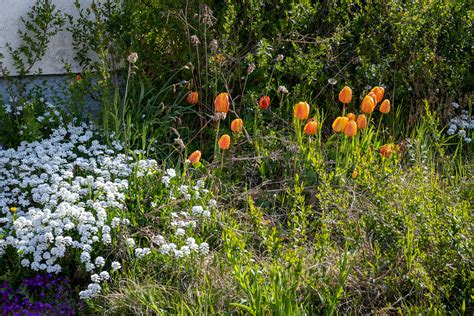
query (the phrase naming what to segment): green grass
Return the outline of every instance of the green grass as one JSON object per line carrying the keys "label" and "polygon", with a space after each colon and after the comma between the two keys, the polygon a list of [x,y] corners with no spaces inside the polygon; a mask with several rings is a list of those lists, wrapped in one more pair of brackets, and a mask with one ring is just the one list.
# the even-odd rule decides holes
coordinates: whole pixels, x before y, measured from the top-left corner
{"label": "green grass", "polygon": [[[328,121],[323,122],[322,114],[317,113],[316,118],[324,127],[311,140],[301,132],[302,124],[274,122],[270,133],[262,134],[262,118],[257,116],[253,129],[248,128],[251,144],[245,136],[233,137],[233,147],[222,156],[217,153],[215,161],[203,161],[203,167],[187,169],[186,178],[207,178],[213,196],[219,200],[219,210],[199,233],[211,244],[211,252],[206,258],[175,261],[158,256],[128,265],[101,298],[89,303],[93,312],[113,314],[228,314],[261,315],[366,314],[371,313],[394,314],[468,314],[472,309],[471,297],[472,251],[472,176],[471,147],[455,143],[438,128],[437,116],[426,108],[423,118],[408,138],[398,141],[398,151],[386,159],[377,152],[381,145],[393,141],[390,123],[379,125],[374,117],[368,127],[352,139],[339,134],[326,137]],[[136,202],[149,200],[160,194],[156,178],[136,186],[139,190],[131,193]],[[138,228],[152,225],[154,214],[144,206]],[[229,117],[221,126],[231,123]]]}

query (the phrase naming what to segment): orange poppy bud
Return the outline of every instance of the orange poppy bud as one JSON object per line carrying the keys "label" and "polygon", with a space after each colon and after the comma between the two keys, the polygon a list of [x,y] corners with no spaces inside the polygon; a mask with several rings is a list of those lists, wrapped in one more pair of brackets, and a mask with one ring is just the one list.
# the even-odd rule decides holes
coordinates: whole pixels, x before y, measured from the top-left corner
{"label": "orange poppy bud", "polygon": [[197,150],[191,154],[189,155],[188,160],[194,165],[198,163],[199,163],[201,156],[201,151]]}
{"label": "orange poppy bud", "polygon": [[356,115],[353,113],[349,113],[345,116],[350,120],[348,121],[355,121],[356,119]]}
{"label": "orange poppy bud", "polygon": [[352,176],[353,179],[357,178],[358,174],[358,173],[357,169],[354,169],[351,176]]}
{"label": "orange poppy bud", "polygon": [[369,95],[368,95],[366,96],[365,96],[361,104],[361,108],[362,112],[367,113],[365,114],[370,114],[374,111],[375,107],[375,103],[373,98]]}
{"label": "orange poppy bud", "polygon": [[349,119],[346,117],[337,117],[334,122],[333,121],[332,127],[335,132],[342,132],[345,130],[347,123],[348,125]]}
{"label": "orange poppy bud", "polygon": [[380,112],[385,114],[389,113],[390,109],[390,101],[387,99],[385,99],[380,106],[379,110]]}
{"label": "orange poppy bud", "polygon": [[218,112],[227,114],[229,110],[229,98],[228,93],[223,92],[216,96],[215,100],[214,101],[214,108],[215,112]]}
{"label": "orange poppy bud", "polygon": [[79,74],[80,73],[76,74],[76,81],[81,81],[82,79],[81,75]]}
{"label": "orange poppy bud", "polygon": [[193,105],[197,103],[199,98],[199,95],[197,91],[193,91],[195,92],[190,92],[187,97],[187,102],[192,105]]}
{"label": "orange poppy bud", "polygon": [[225,134],[221,136],[218,142],[218,145],[221,150],[225,150],[229,149],[231,142],[230,136],[227,134]]}
{"label": "orange poppy bud", "polygon": [[310,110],[310,107],[308,103],[304,102],[300,102],[294,106],[294,117],[299,120],[305,120],[308,118]]}
{"label": "orange poppy bud", "polygon": [[350,103],[352,98],[352,91],[350,87],[346,86],[340,91],[339,96],[339,100],[341,103],[346,104]]}
{"label": "orange poppy bud", "polygon": [[384,88],[379,86],[375,86],[371,91],[372,92],[376,95],[376,103],[377,103],[381,102],[384,96]]}
{"label": "orange poppy bud", "polygon": [[358,117],[356,122],[358,130],[359,129],[365,129],[367,126],[367,119],[365,115],[364,114],[360,114]]}
{"label": "orange poppy bud", "polygon": [[347,136],[351,137],[356,135],[357,133],[357,125],[355,121],[349,121],[346,125],[345,129],[344,130],[344,134]]}
{"label": "orange poppy bud", "polygon": [[316,134],[318,125],[317,122],[313,121],[309,121],[305,126],[304,129],[304,133],[307,135],[314,135]]}
{"label": "orange poppy bud", "polygon": [[270,97],[268,96],[262,96],[259,101],[259,108],[262,110],[267,110],[270,105]]}
{"label": "orange poppy bud", "polygon": [[234,119],[231,123],[231,128],[232,132],[236,133],[240,133],[242,131],[243,127],[243,123],[242,119],[238,118],[236,119]]}
{"label": "orange poppy bud", "polygon": [[381,147],[380,146],[379,152],[383,157],[388,158],[392,155],[391,154],[395,152],[394,144],[386,144]]}

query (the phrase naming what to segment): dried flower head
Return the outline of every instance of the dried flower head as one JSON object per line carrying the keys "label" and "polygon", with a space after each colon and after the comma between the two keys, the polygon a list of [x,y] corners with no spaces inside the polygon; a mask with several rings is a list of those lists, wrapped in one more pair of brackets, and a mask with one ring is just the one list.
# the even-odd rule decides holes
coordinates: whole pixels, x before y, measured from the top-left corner
{"label": "dried flower head", "polygon": [[218,49],[218,41],[215,39],[214,38],[211,42],[210,47],[211,51],[217,51]]}
{"label": "dried flower head", "polygon": [[284,86],[279,86],[277,90],[277,93],[287,94],[289,93],[288,89]]}
{"label": "dried flower head", "polygon": [[180,150],[180,151],[184,151],[185,147],[184,143],[181,138],[176,138],[175,140],[174,138],[174,143],[178,145]]}
{"label": "dried flower head", "polygon": [[213,13],[209,6],[205,4],[203,7],[203,11],[202,20],[203,24],[207,25],[208,26],[213,26],[214,24],[214,20],[216,20],[216,19],[213,15]]}
{"label": "dried flower head", "polygon": [[198,35],[192,35],[190,39],[192,44],[197,45],[199,45],[201,43],[198,37],[196,36]]}
{"label": "dried flower head", "polygon": [[132,52],[128,57],[127,59],[130,64],[135,64],[137,62],[138,58],[138,54],[136,52]]}
{"label": "dried flower head", "polygon": [[250,63],[248,66],[247,73],[250,74],[256,69],[256,67],[254,63]]}

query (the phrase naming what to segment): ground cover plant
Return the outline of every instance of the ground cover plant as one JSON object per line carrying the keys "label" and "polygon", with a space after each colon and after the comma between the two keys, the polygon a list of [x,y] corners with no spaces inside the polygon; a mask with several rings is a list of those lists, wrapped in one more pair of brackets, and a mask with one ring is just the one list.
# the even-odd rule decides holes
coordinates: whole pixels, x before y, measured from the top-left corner
{"label": "ground cover plant", "polygon": [[[44,100],[41,88],[14,90],[0,104],[0,122],[5,148],[0,149],[0,307],[3,314],[211,314],[274,315],[365,314],[472,314],[473,142],[471,56],[470,47],[472,16],[467,13],[467,1],[397,2],[339,2],[232,1],[218,2],[168,1],[103,1],[83,8],[77,1],[78,17],[64,16],[48,0],[36,1],[29,26],[39,23],[45,28],[63,28],[71,33],[83,72],[70,75],[60,99]],[[11,87],[22,87],[22,78],[7,77]],[[83,109],[92,101],[100,108],[93,114]],[[35,60],[18,58],[18,67],[28,69],[21,63]]]}

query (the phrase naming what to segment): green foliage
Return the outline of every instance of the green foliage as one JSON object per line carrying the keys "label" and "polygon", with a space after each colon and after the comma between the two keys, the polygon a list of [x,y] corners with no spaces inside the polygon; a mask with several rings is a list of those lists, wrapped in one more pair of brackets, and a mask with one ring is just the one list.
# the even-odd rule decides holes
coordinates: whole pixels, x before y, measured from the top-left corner
{"label": "green foliage", "polygon": [[[0,143],[12,147],[18,145],[22,140],[33,141],[45,136],[62,122],[62,116],[59,109],[47,104],[43,98],[46,87],[44,82],[40,85],[31,84],[34,77],[28,77],[36,63],[44,57],[50,38],[58,33],[64,25],[64,20],[62,15],[50,0],[37,0],[25,17],[20,19],[25,29],[17,31],[21,41],[20,47],[14,48],[6,42],[6,51],[12,60],[12,64],[14,68],[15,77],[11,77],[11,70],[3,66],[2,61],[5,56],[0,53],[0,74],[8,94],[8,103],[4,104],[4,97],[0,98]],[[36,69],[35,75],[41,75],[41,69]]]}
{"label": "green foliage", "polygon": [[[328,1],[324,2],[244,0],[240,1],[141,1],[108,0],[80,9],[79,20],[69,16],[70,28],[76,43],[77,59],[84,68],[82,80],[70,86],[79,99],[90,94],[101,103],[101,123],[108,136],[122,140],[126,151],[137,149],[170,165],[183,166],[182,175],[175,178],[174,191],[182,184],[194,185],[194,177],[207,177],[213,197],[219,200],[219,211],[198,229],[212,250],[204,260],[178,262],[157,254],[141,261],[132,259],[130,250],[121,243],[115,249],[128,265],[102,297],[87,303],[95,313],[146,314],[196,314],[289,315],[316,314],[469,313],[471,296],[472,216],[472,145],[457,142],[440,128],[451,113],[451,100],[457,100],[472,113],[467,95],[473,90],[470,69],[472,20],[467,1]],[[141,179],[131,178],[126,215],[133,223],[130,233],[140,238],[140,245],[151,245],[151,231],[169,232],[170,214],[192,205],[185,200],[172,201],[160,178],[154,175]],[[360,100],[374,85],[385,84],[385,95],[393,102],[390,114],[372,113],[368,118],[368,127],[350,138],[331,131],[330,123],[341,111],[336,102],[339,89],[346,84],[353,88],[354,96],[346,111],[358,112]],[[304,122],[292,119],[294,103],[306,100],[311,106],[311,116],[319,125],[317,134],[309,137],[303,133]],[[213,97],[224,90],[230,94],[230,112],[222,121],[213,114]],[[216,142],[223,133],[232,134],[231,149],[220,152]],[[193,167],[184,161],[195,148],[203,151],[202,162]],[[229,129],[230,121],[237,116],[244,120],[244,132],[233,135]],[[262,94],[271,96],[271,109],[262,112],[256,104]],[[199,92],[199,102],[193,106],[184,104],[190,90]],[[379,151],[386,144],[394,151],[384,157]],[[131,52],[138,52],[138,62],[126,60]],[[91,51],[99,57],[97,61],[89,59]]]}

